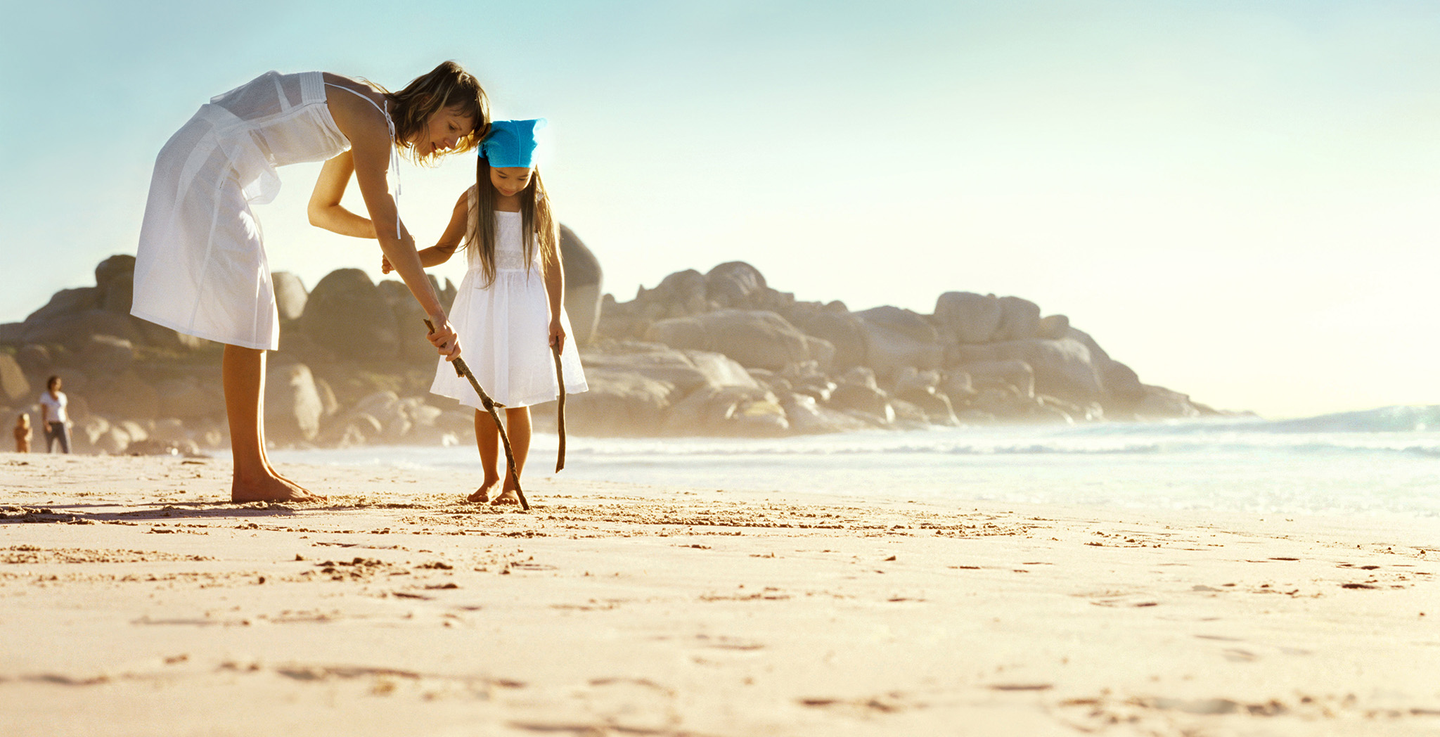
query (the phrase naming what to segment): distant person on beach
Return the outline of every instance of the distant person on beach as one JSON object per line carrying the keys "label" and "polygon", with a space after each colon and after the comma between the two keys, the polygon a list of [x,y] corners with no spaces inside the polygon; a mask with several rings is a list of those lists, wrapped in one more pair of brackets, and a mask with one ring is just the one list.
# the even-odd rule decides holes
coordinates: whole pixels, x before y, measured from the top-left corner
{"label": "distant person on beach", "polygon": [[29,453],[31,448],[31,441],[33,437],[33,431],[28,413],[20,413],[17,418],[16,424],[13,431],[17,453]]}
{"label": "distant person on beach", "polygon": [[[560,353],[567,394],[588,390],[576,351],[564,351],[571,326],[563,306],[564,278],[560,252],[558,223],[534,162],[536,143],[534,132],[545,120],[497,120],[480,146],[476,185],[461,195],[452,212],[452,219],[436,245],[419,252],[420,262],[427,267],[447,262],[463,241],[469,262],[451,311],[459,337],[474,358],[468,362],[476,379],[497,404],[505,407],[506,428],[517,467],[500,482],[499,429],[467,379],[459,377],[448,363],[440,360],[431,390],[475,409],[476,440],[485,473],[483,484],[467,499],[494,504],[519,504],[515,482],[523,470],[531,439],[530,405],[557,399],[560,392],[551,350]],[[382,272],[388,273],[393,267],[387,257],[382,259]]]}
{"label": "distant person on beach", "polygon": [[[419,162],[473,149],[489,126],[488,100],[478,80],[454,62],[445,62],[394,94],[368,82],[326,72],[285,74],[272,71],[209,101],[162,147],[154,171],[137,252],[131,314],[182,333],[225,344],[222,372],[233,459],[232,501],[321,499],[280,474],[267,461],[262,422],[266,351],[279,348],[278,313],[260,227],[250,205],[271,202],[280,187],[276,166],[325,160],[307,210],[312,224],[343,235],[375,239],[435,327],[428,337],[440,354],[452,360],[461,353],[457,335],[421,266],[414,242],[400,220],[386,177],[393,178],[399,194],[398,154],[402,152]],[[346,210],[339,202],[352,176],[357,181],[369,218]]]}
{"label": "distant person on beach", "polygon": [[47,453],[52,453],[56,441],[60,442],[61,452],[68,454],[71,452],[68,428],[68,418],[67,411],[68,399],[61,389],[63,385],[62,379],[58,376],[51,375],[47,382],[47,389],[40,397],[42,420],[42,429],[45,439]]}

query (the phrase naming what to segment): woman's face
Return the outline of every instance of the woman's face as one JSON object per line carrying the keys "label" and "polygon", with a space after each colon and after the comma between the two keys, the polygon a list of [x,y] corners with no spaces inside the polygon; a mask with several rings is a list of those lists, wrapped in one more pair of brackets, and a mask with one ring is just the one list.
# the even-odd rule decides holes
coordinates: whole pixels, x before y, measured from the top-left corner
{"label": "woman's face", "polygon": [[429,156],[439,154],[455,148],[459,140],[472,132],[476,123],[473,117],[462,113],[459,107],[441,108],[431,116],[421,136],[421,140],[416,142],[416,151],[423,156]]}
{"label": "woman's face", "polygon": [[532,180],[533,169],[525,167],[509,167],[497,168],[491,167],[490,174],[492,184],[499,195],[506,198],[513,197],[528,186]]}

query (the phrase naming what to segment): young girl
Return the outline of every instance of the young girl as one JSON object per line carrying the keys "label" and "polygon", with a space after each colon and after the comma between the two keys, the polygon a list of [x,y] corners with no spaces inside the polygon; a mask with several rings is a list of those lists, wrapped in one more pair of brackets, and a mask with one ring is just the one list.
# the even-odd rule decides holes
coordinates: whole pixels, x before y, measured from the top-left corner
{"label": "young girl", "polygon": [[[567,394],[588,390],[576,351],[564,349],[571,327],[563,306],[564,280],[558,240],[558,225],[534,162],[535,130],[544,120],[496,121],[480,147],[476,184],[458,199],[449,225],[436,246],[419,251],[420,262],[427,267],[447,261],[464,239],[469,268],[461,283],[450,313],[463,345],[467,346],[466,361],[476,379],[497,404],[505,406],[507,432],[516,464],[514,476],[507,472],[501,485],[498,429],[466,378],[457,377],[452,366],[440,360],[431,391],[474,408],[476,438],[485,473],[483,485],[467,498],[471,501],[498,504],[518,504],[514,481],[523,470],[531,438],[530,405],[558,399],[559,391],[551,350],[560,352]],[[382,271],[389,273],[391,263],[382,259]]]}
{"label": "young girl", "polygon": [[[445,62],[396,93],[349,77],[323,72],[293,74],[267,73],[206,103],[166,144],[157,158],[141,231],[134,276],[133,315],[186,334],[225,344],[222,372],[233,459],[232,501],[319,499],[275,471],[266,458],[261,405],[265,374],[265,351],[278,349],[278,315],[261,230],[250,205],[270,202],[279,190],[278,165],[325,160],[309,205],[310,223],[344,235],[376,239],[435,326],[428,339],[449,359],[460,354],[456,335],[419,262],[413,240],[402,224],[386,176],[398,177],[398,150],[420,161],[475,147],[489,125],[488,100],[477,80],[454,62]],[[352,175],[360,188],[369,218],[348,211],[339,203]]]}
{"label": "young girl", "polygon": [[33,432],[28,413],[22,413],[18,415],[13,432],[16,444],[16,453],[29,453],[33,436]]}

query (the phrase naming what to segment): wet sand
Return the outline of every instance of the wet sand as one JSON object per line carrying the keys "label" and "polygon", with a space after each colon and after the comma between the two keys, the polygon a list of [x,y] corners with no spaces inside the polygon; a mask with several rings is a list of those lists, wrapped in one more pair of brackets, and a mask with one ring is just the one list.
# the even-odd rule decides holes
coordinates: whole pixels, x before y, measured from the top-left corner
{"label": "wet sand", "polygon": [[1440,521],[1296,518],[1019,505],[862,503],[855,499],[726,491],[608,484],[537,475],[527,481],[530,514],[463,502],[474,485],[447,472],[288,465],[281,471],[331,499],[316,504],[230,504],[227,460],[0,454],[0,735],[935,735],[1440,735]]}

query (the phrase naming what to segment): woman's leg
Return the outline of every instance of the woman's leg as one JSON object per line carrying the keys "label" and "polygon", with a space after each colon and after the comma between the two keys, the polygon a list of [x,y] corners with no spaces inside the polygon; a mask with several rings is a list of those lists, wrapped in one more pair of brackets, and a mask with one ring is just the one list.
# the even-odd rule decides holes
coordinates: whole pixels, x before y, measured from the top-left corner
{"label": "woman's leg", "polygon": [[54,423],[57,431],[57,438],[61,446],[62,453],[67,454],[71,454],[71,447],[69,434],[67,425],[64,422]]}
{"label": "woman's leg", "polygon": [[506,408],[506,428],[516,466],[516,473],[512,475],[507,471],[504,481],[502,493],[492,501],[492,504],[520,504],[516,489],[516,477],[523,474],[531,439],[531,419],[529,407]]}
{"label": "woman's leg", "polygon": [[487,502],[495,492],[495,488],[499,483],[499,440],[498,429],[488,412],[481,410],[475,410],[474,426],[477,444],[484,472],[484,481],[481,487],[469,496],[468,500],[474,502]]}
{"label": "woman's leg", "polygon": [[263,400],[265,373],[265,351],[226,344],[222,364],[222,375],[233,458],[232,501],[309,501],[323,498],[281,478],[270,469],[265,456],[263,428]]}
{"label": "woman's leg", "polygon": [[46,453],[54,453],[54,445],[59,436],[56,431],[57,423],[47,422],[44,427],[44,433],[46,444]]}

